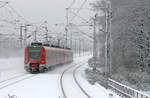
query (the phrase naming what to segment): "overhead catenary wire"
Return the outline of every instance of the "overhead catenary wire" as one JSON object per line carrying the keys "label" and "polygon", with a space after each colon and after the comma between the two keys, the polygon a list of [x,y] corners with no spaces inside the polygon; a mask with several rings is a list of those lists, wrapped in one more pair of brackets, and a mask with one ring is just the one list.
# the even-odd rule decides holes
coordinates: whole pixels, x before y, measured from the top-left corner
{"label": "overhead catenary wire", "polygon": [[[17,30],[21,29],[19,28],[22,24],[23,26],[27,24],[32,24],[32,26],[33,27],[28,28],[28,35],[33,35],[34,33],[34,27],[36,27],[40,28],[38,23],[32,23],[27,20],[14,9],[11,5],[11,4],[8,3],[4,8],[5,8],[4,15],[5,16],[7,17],[2,17],[0,20],[1,22],[7,25],[8,24],[14,26],[15,26],[15,28],[11,28],[12,30],[10,31],[16,30],[17,32],[15,33],[19,35],[19,32]],[[65,29],[64,30],[65,26],[63,22],[63,30],[58,29],[58,30],[53,28],[53,27],[48,24],[45,26],[48,27],[49,31],[50,32],[55,32],[57,34],[64,35]],[[87,22],[87,20],[83,18],[84,17],[78,15],[78,14],[86,2],[88,0],[85,0],[80,7],[80,8],[77,12],[73,12],[74,16],[74,18],[72,17],[73,20],[75,17],[78,17],[86,22]],[[72,8],[73,4],[75,4],[75,1],[77,0],[72,0],[72,1],[69,7],[67,8]],[[41,31],[45,29],[43,29],[36,32],[40,33],[44,31]],[[49,35],[53,33],[49,33],[48,33]],[[4,28],[2,27],[0,27],[0,28]],[[8,32],[10,33],[9,30]],[[24,30],[23,28],[22,30]],[[41,34],[40,36],[42,36]],[[32,28],[32,31],[31,29]]]}
{"label": "overhead catenary wire", "polygon": [[1,8],[5,7],[8,3],[9,2],[1,1],[0,2],[1,3],[2,3],[4,4],[0,6],[0,8]]}
{"label": "overhead catenary wire", "polygon": [[69,7],[67,8],[70,8],[74,5],[76,0],[73,0]]}
{"label": "overhead catenary wire", "polygon": [[[93,37],[88,35],[84,32],[80,30],[78,30],[78,34],[82,34],[82,37],[84,37],[80,39],[85,39],[85,38],[92,42],[93,42]],[[79,37],[78,35],[77,38]]]}
{"label": "overhead catenary wire", "polygon": [[[84,1],[79,8],[76,13],[77,14],[79,13],[85,4],[86,4],[87,0],[84,0]],[[71,19],[70,22],[71,22],[75,19],[77,15],[74,15]]]}
{"label": "overhead catenary wire", "polygon": [[70,11],[70,12],[78,17],[83,20],[83,21],[88,22],[86,19],[80,16],[76,13],[72,11]]}
{"label": "overhead catenary wire", "polygon": [[[87,0],[84,0],[84,2],[81,5],[76,12],[74,12],[71,10],[72,8],[66,8],[67,12],[70,11],[70,13],[72,13],[73,14],[73,17],[72,17],[68,19],[68,17],[66,16],[66,19],[67,19],[67,25],[66,26],[67,26],[67,31],[66,32],[68,31],[69,28],[69,26],[71,30],[71,27],[70,26],[71,26],[72,21],[77,17],[86,22],[86,23],[89,23],[89,21],[81,16],[79,15],[79,12],[82,10],[87,1]],[[88,39],[90,39],[91,41],[93,41],[93,38],[92,38],[93,37],[85,33],[85,32],[82,32],[82,30],[80,30],[80,33],[83,34],[83,36],[87,37]],[[71,38],[69,39],[72,40],[72,34],[70,35]],[[68,14],[66,14],[67,16]],[[67,40],[68,38],[66,38]],[[87,25],[88,26],[88,25]],[[89,25],[90,26],[90,25]],[[65,28],[66,28],[66,27]],[[78,30],[79,31],[79,30]],[[66,33],[67,34],[67,33]],[[71,43],[71,42],[70,43]]]}
{"label": "overhead catenary wire", "polygon": [[28,23],[30,23],[30,22],[20,15],[9,3],[8,6],[18,17],[19,17],[23,20]]}
{"label": "overhead catenary wire", "polygon": [[78,28],[76,29],[82,34],[89,38],[91,39],[89,40],[93,40],[93,36],[90,35],[86,33]]}
{"label": "overhead catenary wire", "polygon": [[[73,5],[74,5],[76,0],[73,0],[67,9],[71,9]],[[63,26],[64,24],[64,26],[63,30],[66,26],[65,25],[65,20],[67,19],[64,19],[62,23]],[[58,23],[57,25],[59,25]],[[61,29],[61,31],[62,31],[62,30]]]}

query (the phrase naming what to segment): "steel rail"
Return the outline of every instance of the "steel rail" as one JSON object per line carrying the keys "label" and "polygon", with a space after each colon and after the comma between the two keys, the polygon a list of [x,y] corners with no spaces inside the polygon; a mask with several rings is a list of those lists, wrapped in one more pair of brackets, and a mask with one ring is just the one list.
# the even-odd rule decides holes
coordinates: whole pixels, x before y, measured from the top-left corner
{"label": "steel rail", "polygon": [[19,77],[25,76],[27,74],[23,73],[25,74],[18,75],[5,80],[0,81],[0,84],[7,81],[12,80]]}
{"label": "steel rail", "polygon": [[26,77],[18,80],[11,83],[9,83],[3,86],[4,85],[0,86],[0,90],[7,87],[18,83],[31,78],[36,76],[37,75],[32,75],[27,77]]}
{"label": "steel rail", "polygon": [[89,98],[91,98],[89,94],[82,88],[76,77],[77,70],[84,64],[86,63],[84,63],[76,67],[74,71],[73,72],[73,77],[76,83],[83,93]]}
{"label": "steel rail", "polygon": [[61,90],[63,94],[63,98],[67,98],[64,88],[63,83],[63,79],[65,72],[66,72],[71,68],[74,66],[70,66],[70,67],[64,70],[61,76],[60,81]]}
{"label": "steel rail", "polygon": [[63,98],[67,98],[67,97],[64,87],[63,82],[63,78],[66,72],[70,69],[76,66],[77,65],[78,65],[83,62],[85,61],[81,61],[79,62],[74,64],[63,71],[61,75],[60,82],[61,89],[63,96]]}

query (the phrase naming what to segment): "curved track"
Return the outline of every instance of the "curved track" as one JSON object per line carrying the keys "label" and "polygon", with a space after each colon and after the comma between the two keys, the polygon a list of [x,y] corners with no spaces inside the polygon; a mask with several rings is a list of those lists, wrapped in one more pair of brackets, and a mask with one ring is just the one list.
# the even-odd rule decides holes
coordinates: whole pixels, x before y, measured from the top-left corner
{"label": "curved track", "polygon": [[23,81],[24,80],[29,79],[36,76],[36,75],[22,74],[17,76],[1,81],[0,82],[0,90],[4,88],[18,83]]}
{"label": "curved track", "polygon": [[[73,76],[75,81],[78,86],[87,97],[87,98],[91,98],[89,94],[82,88],[80,84],[77,80],[76,75],[77,70],[82,66],[82,64],[78,66],[77,66],[73,72]],[[84,64],[84,63],[83,62],[83,64]]]}
{"label": "curved track", "polygon": [[85,60],[76,64],[74,64],[63,71],[61,75],[60,82],[61,89],[63,96],[63,98],[68,98],[67,93],[66,95],[67,92],[65,90],[65,85],[62,83],[66,80],[63,80],[64,77],[67,72],[73,68],[72,75],[74,81],[76,86],[80,89],[80,90],[87,98],[91,98],[87,92],[83,89],[77,80],[75,75],[78,68],[80,68],[80,66],[84,64]]}
{"label": "curved track", "polygon": [[65,73],[66,72],[71,68],[75,66],[70,66],[70,67],[63,71],[63,72],[61,76],[60,81],[61,90],[63,94],[63,98],[67,98],[64,88],[63,81],[63,77]]}

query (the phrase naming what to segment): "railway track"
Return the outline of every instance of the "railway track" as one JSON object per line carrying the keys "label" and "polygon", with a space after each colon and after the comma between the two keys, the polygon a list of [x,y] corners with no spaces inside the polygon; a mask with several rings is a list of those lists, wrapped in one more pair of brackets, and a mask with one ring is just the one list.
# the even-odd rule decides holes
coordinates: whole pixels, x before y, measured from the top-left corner
{"label": "railway track", "polygon": [[60,81],[61,90],[63,95],[63,98],[67,98],[64,88],[63,83],[63,79],[65,72],[67,72],[69,69],[73,67],[74,66],[70,66],[70,67],[64,70],[61,76]]}
{"label": "railway track", "polygon": [[[81,86],[77,80],[76,75],[77,68],[78,70],[81,66],[82,65],[83,65],[85,61],[81,61],[83,62],[80,62],[76,64],[74,64],[63,71],[61,75],[60,82],[61,89],[63,96],[63,98],[68,98],[64,87],[66,86],[63,84],[63,79],[65,75],[65,73],[72,69],[73,67],[74,69],[73,70],[72,76],[75,82],[78,87],[87,98],[91,98],[88,94]],[[79,65],[79,66],[78,67],[78,65]],[[74,68],[74,67],[75,67],[76,68]]]}
{"label": "railway track", "polygon": [[74,71],[73,72],[73,76],[75,81],[78,86],[87,97],[87,98],[91,98],[89,94],[84,90],[78,81],[76,77],[76,73],[79,68],[84,64],[86,63],[84,63],[76,67]]}
{"label": "railway track", "polygon": [[21,77],[25,75],[25,73],[23,73],[23,74],[12,77],[4,80],[0,81],[0,84],[4,82],[12,80],[16,78]]}
{"label": "railway track", "polygon": [[17,76],[1,81],[0,82],[0,90],[7,87],[18,83],[31,78],[36,76],[36,75],[22,74]]}

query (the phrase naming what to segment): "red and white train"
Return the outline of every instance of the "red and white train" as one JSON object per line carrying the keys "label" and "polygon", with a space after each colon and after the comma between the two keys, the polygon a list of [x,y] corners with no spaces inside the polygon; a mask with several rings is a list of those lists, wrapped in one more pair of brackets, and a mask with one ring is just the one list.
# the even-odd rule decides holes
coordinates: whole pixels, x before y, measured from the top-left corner
{"label": "red and white train", "polygon": [[26,71],[31,73],[37,71],[37,72],[41,72],[41,73],[46,71],[49,68],[53,66],[55,66],[59,64],[63,64],[65,63],[72,62],[73,60],[73,52],[69,49],[59,48],[47,46],[42,45],[42,43],[32,43],[31,45],[26,47],[25,49],[24,66],[24,67]]}

